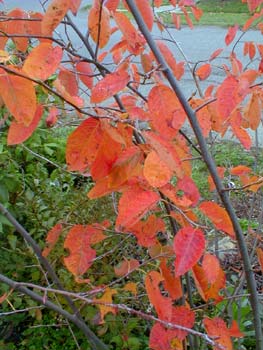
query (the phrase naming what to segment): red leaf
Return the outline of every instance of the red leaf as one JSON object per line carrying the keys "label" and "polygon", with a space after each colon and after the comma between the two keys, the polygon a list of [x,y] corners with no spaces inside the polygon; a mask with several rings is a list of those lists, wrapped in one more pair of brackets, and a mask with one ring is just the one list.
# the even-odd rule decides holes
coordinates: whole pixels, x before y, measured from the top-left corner
{"label": "red leaf", "polygon": [[196,70],[196,74],[199,78],[200,80],[204,80],[208,78],[211,73],[211,65],[208,63],[207,63],[203,65]]}
{"label": "red leaf", "polygon": [[132,234],[136,236],[138,244],[144,247],[150,247],[158,243],[156,236],[158,232],[162,232],[165,230],[165,226],[163,220],[159,218],[158,219],[155,215],[151,215],[144,221],[140,221],[130,228],[129,230]]}
{"label": "red leaf", "polygon": [[203,14],[203,10],[202,9],[195,6],[191,6],[191,10],[196,20],[199,21],[201,18]]}
{"label": "red leaf", "polygon": [[5,104],[9,111],[18,122],[22,123],[27,126],[31,123],[35,115],[37,104],[36,96],[34,87],[32,82],[24,78],[15,75],[7,74],[4,70],[0,68],[0,94]]}
{"label": "red leaf", "polygon": [[25,127],[24,123],[17,123],[16,121],[12,121],[12,122],[9,128],[8,133],[7,141],[8,145],[14,145],[19,144],[27,140],[32,134],[37,127],[42,116],[43,112],[43,107],[42,105],[38,105],[33,119],[29,125]]}
{"label": "red leaf", "polygon": [[150,302],[154,307],[160,319],[169,321],[170,320],[172,316],[171,311],[172,313],[172,299],[168,297],[164,297],[161,292],[159,287],[159,283],[163,281],[163,277],[156,271],[152,271],[147,273],[145,280],[145,285],[148,297]]}
{"label": "red leaf", "polygon": [[46,121],[46,126],[49,128],[55,125],[57,121],[57,116],[59,115],[59,111],[57,107],[52,107],[49,109],[49,113],[47,117],[46,118],[45,123]]}
{"label": "red leaf", "polygon": [[189,226],[190,227],[185,227],[179,230],[176,235],[174,241],[174,250],[176,255],[175,264],[175,276],[178,277],[182,275],[191,269],[193,265],[195,265],[202,255],[205,248],[205,240],[204,233],[199,229],[195,229]]}
{"label": "red leaf", "polygon": [[196,206],[200,198],[200,194],[198,189],[195,183],[190,177],[186,176],[179,180],[178,181],[176,185],[176,191],[182,191],[184,192],[184,196],[191,201],[191,205],[189,206]]}
{"label": "red leaf", "polygon": [[163,186],[169,182],[173,174],[169,167],[162,160],[155,151],[151,151],[147,156],[144,166],[143,171],[144,176],[151,186],[155,187],[159,187]]}
{"label": "red leaf", "polygon": [[129,75],[126,70],[122,69],[120,69],[115,72],[107,75],[100,81],[96,84],[96,86],[92,89],[91,98],[91,102],[94,103],[99,103],[111,97],[125,88],[130,79]]}
{"label": "red leaf", "polygon": [[58,47],[52,47],[52,44],[48,43],[41,43],[32,50],[26,59],[23,66],[23,71],[30,77],[34,79],[46,80],[53,74],[54,74],[58,67],[62,58],[63,52],[61,48],[57,46]]}
{"label": "red leaf", "polygon": [[249,11],[252,12],[256,10],[258,6],[260,6],[262,4],[262,0],[247,0]]}
{"label": "red leaf", "polygon": [[217,110],[222,117],[224,121],[229,117],[231,113],[236,107],[240,101],[241,97],[238,93],[238,83],[237,79],[232,76],[228,76],[223,82],[217,90],[217,100],[216,104]]}
{"label": "red leaf", "polygon": [[237,321],[233,320],[232,323],[232,324],[228,331],[229,331],[229,335],[232,337],[242,338],[244,337],[244,333],[241,332],[238,325]]}
{"label": "red leaf", "polygon": [[[162,325],[158,323],[155,323],[151,330],[149,342],[149,345],[152,350],[183,350],[182,343],[181,341],[181,348],[180,345],[176,341],[176,330],[172,329],[167,329]],[[177,345],[175,348],[175,344]]]}
{"label": "red leaf", "polygon": [[221,207],[217,204],[214,202],[208,201],[202,203],[199,208],[212,222],[218,230],[221,230],[228,234],[233,239],[235,239],[235,234],[233,226],[231,221],[225,209]]}
{"label": "red leaf", "polygon": [[115,12],[116,11],[119,4],[120,0],[106,0],[104,4],[105,6],[106,7],[107,7],[109,11]]}
{"label": "red leaf", "polygon": [[118,216],[116,222],[116,229],[130,228],[134,225],[150,210],[154,207],[159,200],[159,196],[156,192],[144,190],[138,186],[134,186],[128,190],[124,192],[119,202],[119,211]]}
{"label": "red leaf", "polygon": [[93,77],[94,73],[89,63],[87,62],[78,62],[76,65],[76,69],[79,78],[82,82],[84,84],[90,89],[92,89],[93,85]]}
{"label": "red leaf", "polygon": [[53,0],[49,5],[45,14],[42,21],[42,34],[48,36],[52,35],[52,34],[54,30],[59,24],[65,16],[68,10],[70,9],[71,5],[71,0]]}
{"label": "red leaf", "polygon": [[67,142],[66,151],[66,159],[68,166],[69,170],[74,171],[78,171],[85,172],[91,165],[95,159],[101,140],[102,131],[100,125],[100,123],[97,119],[89,118],[82,123],[78,128],[74,130],[68,138]]}
{"label": "red leaf", "polygon": [[229,27],[227,34],[225,38],[225,42],[227,46],[233,41],[235,37],[238,30],[238,25],[234,25],[236,26]]}
{"label": "red leaf", "polygon": [[88,26],[90,35],[93,41],[97,44],[99,48],[103,48],[108,42],[111,34],[110,19],[110,15],[108,10],[105,6],[101,5],[101,4],[97,6],[95,3],[91,9],[90,8],[88,19]]}
{"label": "red leaf", "polygon": [[105,238],[101,231],[93,226],[89,225],[90,226],[75,225],[70,230],[68,234],[64,243],[64,248],[69,249],[70,255],[64,258],[64,262],[68,270],[76,276],[79,276],[84,274],[92,264],[93,260],[96,256],[96,251],[91,248],[91,244],[97,243]]}
{"label": "red leaf", "polygon": [[124,260],[116,266],[114,268],[115,275],[118,277],[122,277],[130,273],[134,270],[138,268],[140,265],[140,263],[135,259],[128,260],[126,259]]}
{"label": "red leaf", "polygon": [[46,242],[47,246],[44,249],[42,253],[43,257],[47,257],[51,251],[54,247],[58,240],[63,228],[62,224],[56,224],[48,233],[46,237]]}

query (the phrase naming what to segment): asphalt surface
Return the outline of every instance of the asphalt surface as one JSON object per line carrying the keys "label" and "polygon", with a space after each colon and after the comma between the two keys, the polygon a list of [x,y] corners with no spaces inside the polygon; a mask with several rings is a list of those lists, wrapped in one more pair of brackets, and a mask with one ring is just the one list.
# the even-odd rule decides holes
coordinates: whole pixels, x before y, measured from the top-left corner
{"label": "asphalt surface", "polygon": [[[229,64],[228,56],[233,49],[233,45],[226,47],[224,40],[227,32],[226,28],[211,26],[197,26],[192,31],[189,27],[185,27],[181,30],[176,30],[170,27],[167,32],[165,31],[161,33],[156,25],[153,30],[153,35],[155,39],[162,39],[167,40],[166,44],[170,47],[178,61],[187,59],[189,65],[193,67],[197,63],[205,62],[209,58],[213,52],[219,48],[225,49],[219,57],[212,62],[213,66],[212,73],[208,79],[203,82],[200,82],[200,86],[203,91],[208,86],[212,84],[216,85],[222,81],[225,75],[222,69],[222,64]],[[242,62],[245,67],[249,62],[248,57],[244,57],[243,52],[244,41],[262,42],[262,34],[258,31],[251,31],[245,34],[238,32],[236,38],[240,38],[234,49],[235,54]],[[0,9],[11,9],[17,7],[27,10],[42,11],[41,3],[37,0],[5,0],[4,5],[0,4]],[[188,66],[186,69],[186,73],[183,78],[179,83],[184,93],[187,98],[196,93],[196,89]],[[78,28],[82,33],[86,33],[87,29],[87,11],[81,10],[77,17],[72,16],[72,19]],[[69,31],[73,46],[78,48],[78,52],[84,55],[87,54],[81,42],[76,34]],[[102,50],[109,49],[115,44],[119,42],[121,35],[116,31],[111,37],[109,44]],[[58,35],[65,39],[64,27],[60,26],[58,29]],[[83,0],[81,6],[82,9],[85,5],[92,4],[92,0]],[[249,65],[250,68],[257,68],[259,63],[256,59],[254,63]],[[263,138],[260,132],[259,143],[263,145]],[[48,4],[51,1],[42,1],[42,3]],[[148,93],[144,89],[143,93]],[[109,66],[112,63],[108,62]]]}

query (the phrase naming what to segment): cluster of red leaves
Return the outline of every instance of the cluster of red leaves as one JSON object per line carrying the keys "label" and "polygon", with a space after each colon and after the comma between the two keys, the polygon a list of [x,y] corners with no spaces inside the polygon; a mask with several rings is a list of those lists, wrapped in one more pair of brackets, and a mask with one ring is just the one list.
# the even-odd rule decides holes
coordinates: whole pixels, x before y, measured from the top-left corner
{"label": "cluster of red leaves", "polygon": [[[62,65],[63,50],[59,45],[51,43],[53,32],[69,10],[76,14],[81,2],[73,0],[53,0],[44,15],[39,13],[27,13],[19,9],[9,12],[5,17],[14,17],[13,20],[0,22],[0,30],[7,36],[1,36],[0,49],[4,51],[8,36],[12,38],[17,49],[26,54],[25,60],[16,66],[5,60],[0,68],[0,94],[3,102],[13,118],[8,135],[9,145],[23,142],[33,133],[43,114],[47,115],[47,125],[54,125],[59,114],[58,110],[37,103],[36,84],[48,90],[47,80],[55,73],[52,87],[57,95],[80,112],[85,102],[79,95],[80,80],[90,92],[90,103],[94,106],[95,116],[83,120],[67,139],[66,158],[69,170],[92,176],[95,184],[87,196],[92,199],[116,192],[120,193],[115,230],[133,234],[139,245],[153,252],[171,251],[169,257],[156,253],[156,258],[159,262],[159,269],[148,272],[145,279],[145,289],[159,319],[177,326],[169,329],[159,322],[153,326],[150,336],[150,347],[155,350],[168,349],[181,349],[183,341],[194,324],[195,314],[188,306],[173,306],[182,296],[181,276],[188,272],[192,272],[197,290],[205,301],[213,300],[219,302],[222,298],[221,292],[225,285],[225,275],[217,258],[205,252],[206,236],[196,212],[208,218],[216,228],[234,239],[235,235],[231,221],[225,209],[213,201],[202,202],[196,185],[192,178],[191,159],[191,150],[179,131],[188,118],[173,90],[167,86],[153,54],[147,47],[145,39],[125,14],[117,11],[120,0],[107,0],[103,6],[100,0],[95,0],[88,14],[88,32],[98,51],[107,45],[113,32],[119,30],[123,38],[109,50],[98,53],[98,64],[110,53],[117,69],[105,75],[95,83],[96,65],[71,54],[69,66]],[[256,130],[260,122],[263,97],[262,89],[254,83],[261,74],[261,70],[245,70],[233,52],[229,59],[229,66],[224,66],[226,77],[218,88],[208,87],[203,98],[191,98],[191,103],[205,136],[212,130],[223,135],[229,128],[246,149],[251,147],[251,139],[246,129]],[[107,226],[89,225],[74,225],[67,234],[64,246],[70,253],[64,260],[66,268],[78,279],[85,274],[93,263],[97,253],[94,246],[107,237],[103,232]],[[221,318],[211,320],[206,318],[203,323],[210,337],[216,336],[218,344],[232,350],[231,337],[241,336],[235,324],[229,329]],[[158,240],[157,234],[166,230],[165,220],[160,215],[161,205],[169,204],[169,215],[180,227],[172,243],[167,242],[168,248]],[[169,47],[159,40],[156,44],[178,81],[184,74],[184,62],[178,62]],[[144,101],[123,91],[131,83],[139,85],[141,77],[153,79],[154,85]],[[193,25],[186,8],[190,8],[195,18],[200,19],[201,13],[193,0],[170,0],[171,5],[180,7],[189,25]],[[148,0],[134,0],[149,30],[153,29],[154,15]],[[220,55],[223,49],[219,49],[212,54],[207,62],[196,69],[195,74],[201,80],[207,79],[212,71],[212,61]],[[118,277],[126,276],[141,265],[137,260],[124,258],[123,262],[114,270]],[[258,181],[249,168],[238,167],[231,170],[232,176],[239,176],[242,185],[247,186],[252,182]],[[48,247],[42,252],[46,257],[56,244],[62,230],[61,225],[56,225],[47,236]],[[244,43],[244,54],[253,59],[257,51],[263,56],[262,44]],[[230,27],[225,39],[226,46],[231,45],[237,34],[238,26]],[[108,288],[98,302],[111,303],[116,290]],[[116,309],[100,303],[101,321],[108,312],[116,313]],[[28,35],[39,39],[39,43],[26,55],[29,44]],[[118,111],[111,98],[118,93],[124,110]],[[247,0],[249,9],[254,11],[263,1]],[[96,105],[109,100],[110,113],[106,108],[96,109]],[[138,121],[146,122],[150,127],[142,131],[136,126]],[[133,56],[141,62],[142,73],[132,61]],[[254,184],[251,190],[257,190],[262,184]],[[117,27],[112,29],[111,18],[115,21]],[[160,6],[163,1],[155,1],[155,6]],[[178,16],[173,18],[178,26]],[[25,37],[15,37],[22,33]]]}

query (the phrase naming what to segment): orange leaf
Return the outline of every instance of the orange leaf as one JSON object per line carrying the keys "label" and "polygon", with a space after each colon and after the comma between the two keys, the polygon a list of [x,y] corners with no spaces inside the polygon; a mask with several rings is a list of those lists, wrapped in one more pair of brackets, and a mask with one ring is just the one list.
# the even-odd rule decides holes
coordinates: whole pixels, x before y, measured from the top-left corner
{"label": "orange leaf", "polygon": [[18,122],[22,123],[27,126],[31,123],[35,115],[37,104],[36,96],[34,87],[32,82],[24,78],[15,75],[7,74],[4,70],[0,68],[0,94],[5,104],[9,111]]}
{"label": "orange leaf", "polygon": [[62,69],[62,66],[58,75],[58,78],[60,82],[63,86],[67,93],[72,96],[77,96],[78,94],[78,84],[77,82],[75,73],[70,70],[63,67]]}
{"label": "orange leaf", "polygon": [[[158,46],[167,63],[172,70],[174,75],[179,81],[184,73],[184,62],[182,67],[181,63],[179,63],[177,64],[176,60],[172,52],[168,47],[168,46],[163,43],[162,41],[158,40],[157,43]],[[179,101],[177,104],[179,105]],[[166,86],[161,86],[164,87]]]}
{"label": "orange leaf", "polygon": [[137,289],[137,284],[133,282],[130,282],[126,283],[124,287],[123,286],[122,290],[131,292],[132,294],[136,296],[138,294]]}
{"label": "orange leaf", "polygon": [[23,71],[30,77],[34,79],[46,80],[53,74],[54,74],[59,65],[62,58],[63,52],[61,48],[57,46],[58,47],[52,47],[52,44],[48,43],[41,43],[33,49],[27,57],[24,63],[23,67]]}
{"label": "orange leaf", "polygon": [[218,278],[220,267],[219,261],[218,260],[216,256],[209,254],[205,254],[203,258],[202,265],[203,268],[206,275],[207,280],[209,284],[213,284]]}
{"label": "orange leaf", "polygon": [[223,50],[224,49],[220,48],[216,50],[211,54],[211,55],[209,59],[211,61],[218,57],[222,52]]}
{"label": "orange leaf", "polygon": [[240,97],[237,93],[238,85],[238,81],[232,76],[228,76],[223,82],[220,86],[217,91],[217,101],[216,103],[218,112],[222,116],[224,120],[229,117],[231,113],[235,108],[240,101]]}
{"label": "orange leaf", "polygon": [[126,149],[121,153],[116,161],[113,165],[111,170],[109,174],[109,180],[108,182],[109,188],[116,189],[130,178],[137,175],[140,175],[141,171],[141,163],[143,159],[143,155],[139,147],[135,146],[132,146]]}
{"label": "orange leaf", "polygon": [[42,105],[38,105],[33,119],[28,126],[25,126],[24,123],[17,123],[16,121],[12,121],[9,128],[8,132],[7,141],[8,145],[13,145],[21,143],[27,140],[32,134],[37,127],[39,123],[43,113],[43,107]]}
{"label": "orange leaf", "polygon": [[253,91],[253,92],[249,101],[245,107],[243,117],[249,122],[249,126],[252,130],[256,130],[258,127],[260,123],[261,119],[261,112],[262,106],[261,108],[261,103],[259,95],[257,91]]}
{"label": "orange leaf", "polygon": [[203,10],[202,9],[195,6],[193,6],[192,5],[191,10],[196,20],[199,21],[201,18],[203,14]]}
{"label": "orange leaf", "polygon": [[203,65],[196,70],[196,74],[199,78],[200,80],[204,80],[208,78],[210,76],[211,72],[211,65],[208,63],[207,63]]}
{"label": "orange leaf", "polygon": [[155,187],[159,187],[163,186],[168,182],[169,182],[173,174],[173,173],[167,165],[162,160],[155,151],[151,151],[148,155],[145,161],[143,172],[144,176],[151,186]]}
{"label": "orange leaf", "polygon": [[24,37],[23,36],[23,35],[27,34],[27,31],[28,21],[21,19],[26,19],[28,18],[28,14],[24,11],[21,9],[16,8],[8,13],[6,17],[13,18],[18,18],[18,20],[15,19],[7,22],[6,32],[12,37],[12,34],[20,34],[22,35],[22,37],[15,38],[15,37],[11,40],[15,43],[17,50],[24,52],[27,50],[28,46],[28,38]]}
{"label": "orange leaf", "polygon": [[132,24],[131,22],[125,14],[119,12],[115,12],[113,16],[115,20],[117,25],[122,33],[126,41],[128,46],[127,47],[129,51],[135,55],[137,55],[141,53],[145,40],[142,35],[138,32]]}
{"label": "orange leaf", "polygon": [[95,159],[101,140],[102,131],[100,125],[100,123],[97,119],[89,118],[82,123],[78,128],[74,130],[68,138],[67,142],[66,151],[66,159],[68,166],[69,170],[74,171],[78,171],[85,172],[91,165]]}
{"label": "orange leaf", "polygon": [[223,300],[219,293],[221,289],[225,288],[226,278],[224,273],[220,266],[219,271],[217,276],[217,280],[213,283],[209,283],[207,277],[205,270],[200,266],[196,264],[192,269],[193,275],[195,282],[197,288],[203,300],[207,301],[212,300],[219,301]]}
{"label": "orange leaf", "polygon": [[183,228],[178,231],[174,239],[174,251],[176,255],[175,264],[175,276],[178,277],[182,275],[191,269],[194,264],[196,264],[202,255],[205,248],[205,240],[204,233],[199,229],[195,229],[189,226]]}
{"label": "orange leaf", "polygon": [[228,214],[225,209],[221,207],[216,203],[211,201],[207,201],[202,203],[199,208],[212,222],[218,230],[221,230],[228,234],[232,239],[235,239],[235,234],[233,226]]}
{"label": "orange leaf", "polygon": [[119,202],[119,211],[118,216],[116,222],[116,228],[124,228],[128,229],[137,223],[147,212],[153,208],[160,199],[157,193],[152,191],[148,191],[144,189],[134,185],[133,187],[128,190],[124,192]]}
{"label": "orange leaf", "polygon": [[91,68],[90,64],[87,62],[78,62],[76,65],[76,69],[79,78],[82,82],[84,84],[90,89],[92,89],[93,85],[93,77],[94,73]]}
{"label": "orange leaf", "polygon": [[144,221],[140,221],[130,228],[129,230],[132,234],[136,236],[139,245],[143,246],[144,247],[150,247],[158,243],[156,236],[158,232],[162,232],[165,230],[165,226],[163,220],[159,218],[158,219],[155,215],[151,215]]}
{"label": "orange leaf", "polygon": [[182,342],[178,339],[176,337],[176,330],[172,329],[167,329],[162,325],[158,323],[155,323],[151,330],[149,342],[149,345],[152,350],[183,350],[183,346]]}
{"label": "orange leaf", "polygon": [[94,244],[104,239],[106,237],[99,230],[98,228],[93,228],[95,227],[90,225],[86,226],[80,225],[75,225],[70,230],[65,240],[64,244],[64,248],[69,249],[70,255],[64,258],[64,262],[67,268],[70,272],[76,276],[79,276],[84,274],[92,264],[93,260],[96,256],[96,251],[91,248],[91,244]]}
{"label": "orange leaf", "polygon": [[148,99],[148,104],[153,126],[161,135],[163,137],[171,139],[175,138],[179,129],[181,128],[184,123],[186,119],[186,115],[180,104],[179,100],[173,91],[168,87],[164,85],[157,85],[151,89]]}
{"label": "orange leaf", "polygon": [[150,302],[154,307],[157,313],[159,318],[163,320],[169,320],[171,319],[172,299],[169,297],[164,297],[161,292],[159,287],[159,283],[163,281],[163,277],[156,271],[151,271],[147,273],[145,280],[145,285],[147,294]]}
{"label": "orange leaf", "polygon": [[111,304],[113,302],[112,297],[113,295],[117,294],[117,293],[116,289],[112,289],[108,287],[107,287],[102,297],[100,298],[94,298],[94,301],[98,301],[102,304],[97,304],[98,308],[99,308],[100,312],[101,319],[100,324],[103,324],[104,322],[104,317],[109,313],[117,314],[117,310],[114,308],[110,306],[103,305],[103,303],[109,303]]}
{"label": "orange leaf", "polygon": [[130,273],[134,270],[138,268],[140,265],[140,264],[137,259],[133,259],[129,260],[125,259],[123,261],[116,266],[114,268],[115,275],[118,277],[122,277]]}
{"label": "orange leaf", "polygon": [[102,80],[98,82],[94,88],[92,89],[91,98],[91,102],[94,103],[99,103],[111,97],[125,88],[130,79],[129,75],[126,70],[122,69],[119,69],[113,73],[106,75]]}
{"label": "orange leaf", "polygon": [[259,265],[260,263],[261,270],[263,273],[263,249],[261,248],[257,248],[257,254]]}
{"label": "orange leaf", "polygon": [[229,27],[227,34],[225,38],[225,42],[227,46],[233,41],[235,37],[238,30],[238,25],[234,25],[236,26]]}
{"label": "orange leaf", "polygon": [[45,14],[42,21],[42,34],[47,36],[51,36],[54,30],[59,24],[65,16],[67,12],[71,7],[71,0],[53,0],[49,5]]}
{"label": "orange leaf", "polygon": [[46,243],[47,245],[42,252],[42,255],[46,258],[54,247],[58,240],[63,228],[62,224],[56,224],[48,233],[46,237]]}
{"label": "orange leaf", "polygon": [[[220,345],[226,350],[232,350],[232,342],[229,333],[229,331],[225,323],[221,318],[217,317],[212,319],[206,318],[204,320],[204,325],[209,336],[211,337],[215,337],[216,339],[216,343]],[[215,347],[216,350],[219,347]]]}
{"label": "orange leaf", "polygon": [[175,277],[173,272],[171,270],[166,264],[164,259],[162,259],[160,266],[161,271],[162,275],[164,278],[164,286],[165,290],[169,293],[170,297],[174,300],[176,300],[180,299],[183,295],[182,287],[181,284],[181,280],[179,277]]}
{"label": "orange leaf", "polygon": [[156,152],[165,164],[180,178],[181,178],[183,174],[182,173],[181,161],[173,144],[156,134],[152,132],[148,132],[146,138],[148,142]]}
{"label": "orange leaf", "polygon": [[258,6],[260,6],[262,4],[262,0],[247,0],[249,11],[252,12],[256,10]]}
{"label": "orange leaf", "polygon": [[105,4],[105,7],[107,7],[109,11],[115,12],[117,10],[120,0],[107,0]]}
{"label": "orange leaf", "polygon": [[88,19],[88,26],[90,35],[93,41],[97,44],[99,48],[103,48],[108,42],[111,34],[110,20],[110,16],[109,11],[106,7],[102,5],[98,5],[94,4],[94,6],[90,9]]}

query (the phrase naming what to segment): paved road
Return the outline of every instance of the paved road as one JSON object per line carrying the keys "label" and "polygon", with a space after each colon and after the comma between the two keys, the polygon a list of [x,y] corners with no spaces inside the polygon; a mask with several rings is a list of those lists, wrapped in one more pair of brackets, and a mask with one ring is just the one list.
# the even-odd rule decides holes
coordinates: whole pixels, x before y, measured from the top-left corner
{"label": "paved road", "polygon": [[[172,28],[169,30],[169,34],[165,32],[161,34],[157,27],[154,27],[153,34],[156,39],[160,38],[169,39],[173,38],[176,43],[167,42],[174,53],[178,61],[183,59],[182,52],[192,65],[200,61],[206,61],[214,51],[219,48],[224,48],[221,58],[213,61],[213,70],[211,75],[208,80],[200,83],[202,89],[206,88],[208,85],[213,84],[217,85],[223,78],[222,63],[229,63],[226,59],[233,48],[232,44],[226,48],[224,41],[227,29],[223,28],[210,26],[210,27],[199,26],[192,30],[186,27],[179,31]],[[248,58],[243,57],[243,41],[249,41],[262,42],[262,35],[256,31],[251,31],[242,36],[240,31],[236,37],[241,37],[240,41],[235,47],[235,52],[238,58],[242,57],[242,62],[245,66],[248,62]],[[21,7],[27,10],[41,11],[41,6],[39,0],[5,0],[4,5],[0,5],[0,8],[10,9],[16,7]],[[190,97],[196,90],[193,84],[193,80],[188,69],[180,83],[186,97]],[[87,29],[87,11],[81,10],[77,17],[72,17],[79,30],[85,33]],[[86,56],[86,53],[78,37],[71,33],[74,46],[79,48],[79,52]],[[120,33],[116,33],[112,35],[111,40],[107,48],[110,48],[120,40]],[[88,4],[92,4],[92,0],[82,0],[82,7]],[[58,29],[63,38],[63,26]],[[254,67],[258,67],[258,61],[254,63]],[[261,142],[263,145],[263,136]],[[50,1],[45,2],[49,3]]]}

